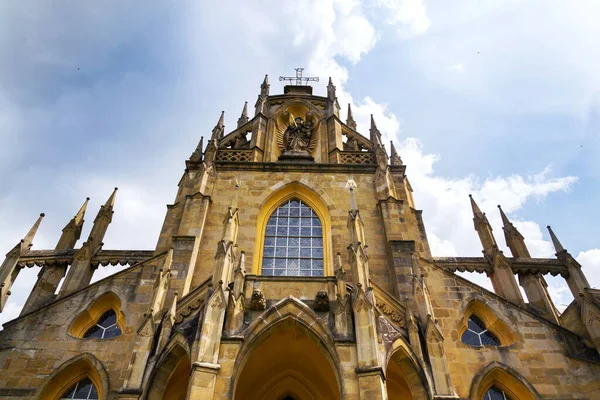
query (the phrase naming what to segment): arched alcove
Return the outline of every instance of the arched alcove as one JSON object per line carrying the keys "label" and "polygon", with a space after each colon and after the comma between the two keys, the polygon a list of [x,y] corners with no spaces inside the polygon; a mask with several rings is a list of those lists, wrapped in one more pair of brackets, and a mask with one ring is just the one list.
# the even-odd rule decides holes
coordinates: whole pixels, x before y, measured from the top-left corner
{"label": "arched alcove", "polygon": [[400,338],[393,343],[388,356],[388,361],[386,371],[386,387],[389,400],[431,399],[426,376],[418,361],[412,352],[408,344],[404,339]]}
{"label": "arched alcove", "polygon": [[281,301],[266,311],[246,332],[247,341],[240,351],[234,373],[235,379],[233,386],[234,399],[239,400],[253,398],[268,400],[280,400],[287,397],[306,400],[321,399],[341,399],[340,374],[338,368],[339,362],[332,338],[325,325],[317,317],[312,310],[295,298],[290,297]]}
{"label": "arched alcove", "polygon": [[191,365],[187,347],[184,343],[184,339],[175,337],[167,347],[157,366],[154,371],[147,397],[148,400],[185,400],[188,388]]}

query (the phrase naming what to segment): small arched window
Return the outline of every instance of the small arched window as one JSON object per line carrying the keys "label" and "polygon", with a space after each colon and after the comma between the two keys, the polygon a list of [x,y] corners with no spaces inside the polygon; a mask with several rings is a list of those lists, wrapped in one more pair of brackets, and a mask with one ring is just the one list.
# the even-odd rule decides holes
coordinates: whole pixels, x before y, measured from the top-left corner
{"label": "small arched window", "polygon": [[73,400],[88,400],[99,399],[98,392],[97,388],[89,378],[85,377],[73,385],[60,396],[60,400],[64,400],[68,399]]}
{"label": "small arched window", "polygon": [[85,333],[83,337],[86,338],[92,338],[105,339],[114,337],[118,336],[122,334],[121,330],[117,323],[117,316],[114,310],[110,309],[103,314],[99,319],[95,325],[88,329]]}
{"label": "small arched window", "polygon": [[483,400],[511,400],[513,399],[509,396],[501,389],[496,386],[492,386],[484,395]]}
{"label": "small arched window", "polygon": [[471,315],[468,320],[466,329],[461,338],[462,342],[474,346],[500,346],[500,342],[497,336],[490,332],[482,320],[475,315]]}
{"label": "small arched window", "polygon": [[286,202],[274,211],[267,223],[264,243],[262,263],[262,274],[270,276],[324,276],[323,228],[320,220],[311,207],[302,201],[294,198]]}

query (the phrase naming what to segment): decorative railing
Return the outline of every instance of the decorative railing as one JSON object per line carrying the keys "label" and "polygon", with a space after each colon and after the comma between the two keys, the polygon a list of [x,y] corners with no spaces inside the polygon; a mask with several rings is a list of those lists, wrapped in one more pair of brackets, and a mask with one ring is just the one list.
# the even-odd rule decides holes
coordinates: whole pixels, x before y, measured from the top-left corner
{"label": "decorative railing", "polygon": [[220,149],[217,153],[216,161],[233,162],[251,162],[253,157],[253,150],[225,149]]}
{"label": "decorative railing", "polygon": [[370,152],[341,152],[340,155],[341,156],[340,160],[342,164],[356,164],[371,165],[376,164],[376,162],[374,154]]}

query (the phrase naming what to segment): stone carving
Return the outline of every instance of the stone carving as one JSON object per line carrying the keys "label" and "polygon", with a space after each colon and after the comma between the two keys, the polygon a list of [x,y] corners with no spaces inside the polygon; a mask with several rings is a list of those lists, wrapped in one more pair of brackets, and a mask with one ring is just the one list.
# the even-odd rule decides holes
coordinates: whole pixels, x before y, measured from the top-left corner
{"label": "stone carving", "polygon": [[276,137],[278,146],[282,152],[281,158],[286,159],[312,159],[311,155],[312,151],[316,148],[318,140],[316,131],[320,123],[319,119],[308,111],[306,114],[306,120],[299,116],[295,117],[290,113],[284,114],[284,121],[287,115],[288,121],[284,124],[277,123],[277,133]]}
{"label": "stone carving", "polygon": [[330,310],[328,294],[325,290],[320,290],[317,294],[315,300],[314,307],[313,307],[315,311],[322,312],[328,311]]}
{"label": "stone carving", "polygon": [[405,326],[405,317],[399,312],[386,303],[382,302],[377,299],[376,305],[381,312],[395,322],[400,326]]}
{"label": "stone carving", "polygon": [[266,301],[264,297],[264,294],[258,289],[254,289],[251,296],[251,299],[249,307],[250,310],[261,311],[262,311],[266,309]]}
{"label": "stone carving", "polygon": [[200,299],[196,299],[190,304],[186,306],[178,313],[177,314],[175,318],[175,324],[179,324],[195,310],[199,309],[203,304],[204,302]]}

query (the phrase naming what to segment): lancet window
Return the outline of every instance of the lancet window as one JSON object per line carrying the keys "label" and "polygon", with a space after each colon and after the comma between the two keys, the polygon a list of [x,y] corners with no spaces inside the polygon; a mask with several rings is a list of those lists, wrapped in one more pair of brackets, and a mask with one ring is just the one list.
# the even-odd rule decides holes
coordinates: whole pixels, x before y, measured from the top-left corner
{"label": "lancet window", "polygon": [[290,199],[274,211],[267,223],[264,243],[262,263],[262,274],[270,276],[324,276],[323,231],[321,221],[309,205],[298,199]]}
{"label": "lancet window", "polygon": [[101,316],[96,324],[86,331],[83,338],[92,338],[105,339],[114,337],[118,336],[122,334],[121,330],[117,323],[117,318],[116,314],[114,310],[110,309]]}
{"label": "lancet window", "polygon": [[474,346],[500,346],[500,341],[493,333],[489,331],[483,321],[475,315],[471,315],[468,320],[467,327],[461,338],[462,342]]}
{"label": "lancet window", "polygon": [[96,387],[88,377],[84,378],[73,385],[66,391],[61,395],[60,399],[63,400],[69,399],[70,400],[88,400],[99,399],[98,392]]}
{"label": "lancet window", "polygon": [[492,386],[484,395],[483,400],[511,400],[513,399],[509,396],[501,389],[496,386]]}

